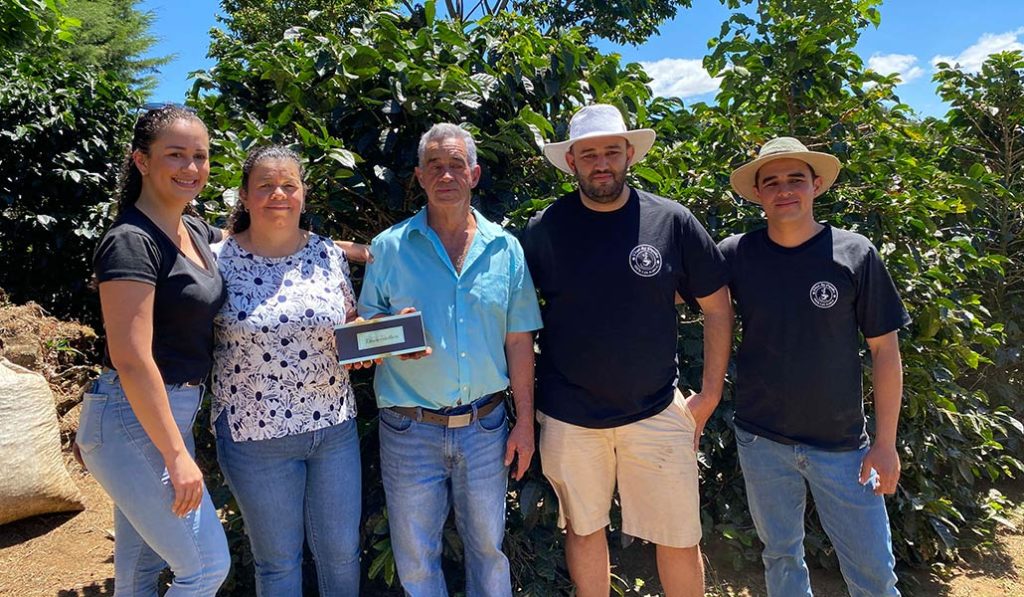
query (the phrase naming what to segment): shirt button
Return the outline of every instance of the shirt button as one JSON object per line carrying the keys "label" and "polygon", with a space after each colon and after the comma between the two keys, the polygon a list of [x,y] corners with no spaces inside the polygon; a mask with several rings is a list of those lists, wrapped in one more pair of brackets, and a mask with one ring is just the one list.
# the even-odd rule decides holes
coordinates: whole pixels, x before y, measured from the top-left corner
{"label": "shirt button", "polygon": [[470,386],[463,386],[463,391],[467,391],[468,393],[469,387]]}
{"label": "shirt button", "polygon": [[462,352],[461,354],[460,352],[460,356],[464,358],[464,356],[465,358],[467,353],[466,352]]}
{"label": "shirt button", "polygon": [[459,323],[464,323],[464,319],[463,318],[459,318]]}

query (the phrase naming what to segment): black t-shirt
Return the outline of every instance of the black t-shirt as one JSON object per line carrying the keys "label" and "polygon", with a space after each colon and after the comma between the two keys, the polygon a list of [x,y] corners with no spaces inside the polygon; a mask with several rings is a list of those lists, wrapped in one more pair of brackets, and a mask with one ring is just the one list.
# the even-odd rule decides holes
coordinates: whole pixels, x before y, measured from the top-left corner
{"label": "black t-shirt", "polygon": [[798,247],[786,248],[771,241],[765,229],[727,238],[719,245],[730,266],[730,287],[742,325],[742,338],[736,359],[735,424],[747,431],[785,444],[804,444],[831,451],[858,449],[868,444],[862,398],[861,334],[868,338],[884,335],[905,325],[911,321],[875,247],[864,236],[828,226]]}
{"label": "black t-shirt", "polygon": [[[115,280],[132,280],[155,286],[153,314],[153,356],[165,383],[172,384],[204,378],[212,366],[213,319],[226,297],[224,286],[209,245],[220,240],[221,232],[196,217],[185,215],[183,221],[206,266],[202,268],[182,254],[169,237],[138,209],[131,207],[120,215],[101,240],[94,255],[94,270],[99,283]],[[113,368],[107,349],[103,360],[106,366]]]}
{"label": "black t-shirt", "polygon": [[540,354],[537,364],[536,407],[546,415],[572,424],[593,428],[609,428],[623,425],[655,415],[671,403],[678,379],[677,346],[678,312],[673,301],[676,291],[688,299],[710,295],[727,283],[727,268],[717,247],[700,223],[686,208],[670,200],[633,190],[625,206],[612,212],[598,212],[584,206],[577,192],[568,193],[531,219],[523,234],[523,245],[531,275],[541,296],[544,327],[539,336]]}

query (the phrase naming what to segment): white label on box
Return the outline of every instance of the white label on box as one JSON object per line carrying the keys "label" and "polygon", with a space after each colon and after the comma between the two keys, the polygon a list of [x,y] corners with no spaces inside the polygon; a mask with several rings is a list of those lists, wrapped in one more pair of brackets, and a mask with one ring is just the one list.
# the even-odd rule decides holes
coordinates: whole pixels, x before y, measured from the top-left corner
{"label": "white label on box", "polygon": [[404,328],[401,326],[397,326],[373,331],[364,332],[356,334],[357,344],[360,351],[377,348],[377,347],[404,343],[405,339]]}

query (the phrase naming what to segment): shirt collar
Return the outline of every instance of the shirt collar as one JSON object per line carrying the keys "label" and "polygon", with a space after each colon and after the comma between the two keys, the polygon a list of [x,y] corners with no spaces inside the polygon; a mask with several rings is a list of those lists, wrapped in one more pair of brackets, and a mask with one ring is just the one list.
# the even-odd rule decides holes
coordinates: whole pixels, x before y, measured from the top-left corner
{"label": "shirt collar", "polygon": [[[477,235],[483,243],[488,243],[499,235],[502,230],[500,226],[490,221],[486,218],[475,208],[471,207],[471,210],[476,220],[477,226]],[[427,220],[427,208],[425,206],[410,219],[408,233],[417,232],[426,236],[429,227]]]}

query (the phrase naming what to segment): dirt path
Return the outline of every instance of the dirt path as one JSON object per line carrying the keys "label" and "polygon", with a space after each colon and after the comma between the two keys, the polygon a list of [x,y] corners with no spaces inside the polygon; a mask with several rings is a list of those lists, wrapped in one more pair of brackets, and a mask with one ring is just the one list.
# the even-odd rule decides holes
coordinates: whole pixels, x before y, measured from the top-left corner
{"label": "dirt path", "polygon": [[68,458],[68,469],[83,495],[86,508],[82,513],[45,515],[0,526],[0,597],[98,597],[113,595],[112,529],[113,525],[111,502],[92,477],[83,473],[76,463]]}
{"label": "dirt path", "polygon": [[[1008,513],[1008,518],[1017,528],[1013,531],[1005,530],[999,534],[994,545],[986,552],[968,554],[962,564],[948,568],[943,574],[928,570],[900,570],[900,589],[906,595],[924,597],[1011,597],[1024,596],[1024,504]],[[759,562],[751,562],[737,570],[732,561],[729,547],[712,542],[704,547],[706,561],[707,595],[717,597],[760,597],[766,595],[762,568]],[[838,571],[811,568],[811,583],[816,597],[848,597],[845,582]],[[1024,480],[1018,480],[1001,489],[1018,504],[1024,503]],[[655,577],[652,548],[648,555],[633,556],[647,562],[650,577]],[[641,595],[658,595],[661,588],[655,583],[635,593]],[[645,563],[623,562],[624,572],[634,565],[645,566]]]}
{"label": "dirt path", "polygon": [[[41,516],[0,527],[0,597],[107,597],[113,595],[112,514],[109,499],[92,478],[81,472],[75,463],[69,460],[68,467],[85,498],[86,510],[78,514]],[[1019,530],[1001,534],[995,546],[987,554],[970,556],[965,564],[952,570],[945,579],[923,570],[914,572],[909,577],[919,585],[913,594],[940,597],[1000,597],[1024,595],[1024,508],[1018,508],[1011,517]],[[713,544],[708,546],[708,595],[719,597],[757,597],[765,594],[761,567],[753,562],[737,571],[730,562],[729,551]],[[847,594],[841,576],[836,572],[812,569],[812,581],[817,597],[842,597]],[[624,552],[620,565],[623,572],[649,571],[653,577],[653,550],[648,546],[633,546]],[[655,580],[637,588],[632,595],[656,595],[660,592]],[[1024,491],[1023,485],[1012,497],[1020,500]]]}

